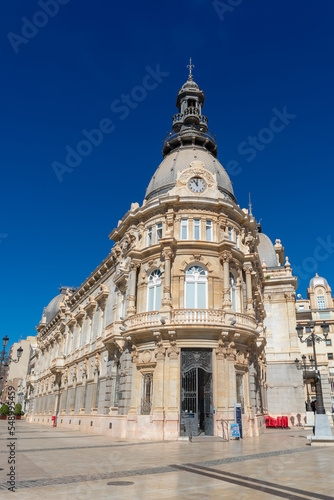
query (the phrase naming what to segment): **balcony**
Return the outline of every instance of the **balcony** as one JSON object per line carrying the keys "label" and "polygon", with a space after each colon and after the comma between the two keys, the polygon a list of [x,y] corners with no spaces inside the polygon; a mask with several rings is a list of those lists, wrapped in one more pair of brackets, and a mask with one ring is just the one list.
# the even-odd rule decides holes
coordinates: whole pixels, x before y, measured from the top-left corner
{"label": "balcony", "polygon": [[170,311],[170,319],[163,323],[161,321],[165,316],[158,311],[146,312],[137,314],[130,317],[126,320],[126,334],[146,329],[160,328],[166,325],[169,328],[186,327],[216,327],[220,328],[225,327],[232,327],[231,322],[236,321],[233,324],[233,329],[242,329],[255,331],[258,326],[256,319],[247,315],[235,312],[227,312],[217,309],[175,309]]}
{"label": "balcony", "polygon": [[35,374],[32,373],[27,376],[27,385],[33,388],[34,388],[34,385],[36,381],[36,377]]}
{"label": "balcony", "polygon": [[64,370],[65,362],[64,357],[58,357],[54,359],[53,359],[50,365],[50,371],[53,373],[61,372]]}

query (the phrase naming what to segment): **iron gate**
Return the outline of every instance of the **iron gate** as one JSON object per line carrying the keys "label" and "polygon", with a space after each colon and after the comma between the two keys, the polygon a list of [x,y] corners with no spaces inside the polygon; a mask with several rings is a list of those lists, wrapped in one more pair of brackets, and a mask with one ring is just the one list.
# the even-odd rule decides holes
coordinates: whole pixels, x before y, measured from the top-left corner
{"label": "iron gate", "polygon": [[213,435],[213,416],[212,393],[212,351],[204,349],[182,349],[181,354],[181,427],[187,437],[189,434],[189,427],[191,426],[192,435],[196,436],[200,434]]}

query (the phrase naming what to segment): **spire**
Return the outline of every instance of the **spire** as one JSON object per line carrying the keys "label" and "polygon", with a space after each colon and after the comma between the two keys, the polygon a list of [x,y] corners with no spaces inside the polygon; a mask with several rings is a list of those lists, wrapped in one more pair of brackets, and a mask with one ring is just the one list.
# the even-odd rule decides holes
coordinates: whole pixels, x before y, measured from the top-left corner
{"label": "spire", "polygon": [[192,60],[190,56],[190,60],[189,65],[187,65],[188,70],[189,68],[189,72],[188,81],[193,81],[192,70],[195,66],[192,64]]}
{"label": "spire", "polygon": [[206,116],[202,115],[202,110],[205,99],[204,93],[194,81],[192,71],[194,67],[191,57],[188,66],[189,72],[188,79],[181,88],[178,93],[176,103],[179,112],[173,116],[173,120],[172,131],[169,131],[164,141],[163,156],[165,156],[170,152],[175,149],[186,145],[193,146],[197,145],[203,147],[212,153],[216,158],[217,154],[217,147],[215,137],[208,129],[207,124],[208,120]]}
{"label": "spire", "polygon": [[251,195],[249,191],[249,215],[253,216],[252,211]]}

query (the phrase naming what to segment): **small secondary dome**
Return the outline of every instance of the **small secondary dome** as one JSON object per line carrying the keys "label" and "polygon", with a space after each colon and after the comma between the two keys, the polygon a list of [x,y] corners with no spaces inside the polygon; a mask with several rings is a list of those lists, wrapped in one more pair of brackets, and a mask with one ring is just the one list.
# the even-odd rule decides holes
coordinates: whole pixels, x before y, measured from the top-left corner
{"label": "small secondary dome", "polygon": [[66,293],[69,291],[73,292],[74,290],[73,288],[69,287],[62,287],[60,290],[60,294],[53,298],[50,302],[47,307],[44,308],[43,314],[43,318],[45,318],[46,323],[49,323],[54,316],[59,312],[60,304],[64,301]]}
{"label": "small secondary dome", "polygon": [[258,236],[260,241],[258,247],[258,251],[261,262],[262,262],[264,258],[267,268],[278,267],[277,258],[274,246],[272,242],[268,236],[266,234],[262,233],[258,233]]}
{"label": "small secondary dome", "polygon": [[197,160],[203,162],[207,170],[216,175],[219,190],[226,195],[227,198],[235,200],[232,184],[226,171],[221,164],[207,149],[198,147],[194,148],[190,147],[180,147],[167,155],[162,162],[153,176],[146,191],[146,200],[167,192],[175,186],[178,171],[182,171],[188,168],[191,162]]}
{"label": "small secondary dome", "polygon": [[310,282],[309,287],[313,288],[318,285],[323,286],[326,288],[328,287],[328,283],[326,279],[322,277],[318,276],[317,272],[316,275],[316,276],[311,279]]}

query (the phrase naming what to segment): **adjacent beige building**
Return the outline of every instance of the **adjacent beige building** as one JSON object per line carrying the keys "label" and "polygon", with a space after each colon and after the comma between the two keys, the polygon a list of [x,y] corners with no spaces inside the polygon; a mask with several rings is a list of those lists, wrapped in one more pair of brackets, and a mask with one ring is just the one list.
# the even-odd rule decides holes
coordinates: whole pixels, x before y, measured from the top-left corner
{"label": "adjacent beige building", "polygon": [[[329,326],[329,334],[326,340],[316,343],[316,351],[318,367],[320,373],[325,411],[331,415],[334,404],[334,393],[333,389],[334,371],[334,303],[330,286],[325,278],[319,277],[317,273],[311,280],[307,292],[307,299],[303,299],[300,295],[296,302],[296,311],[297,323],[300,323],[304,328],[304,341],[309,336],[311,331],[308,325],[310,321],[315,321],[315,332],[320,338],[324,339],[321,327],[321,323],[326,322]],[[313,349],[313,345],[309,340],[301,344],[301,353],[307,357],[306,363],[310,366],[307,369],[311,371],[311,364],[310,360],[314,358]],[[307,382],[311,400],[316,400],[314,380],[308,378],[305,382]],[[307,398],[307,392],[305,386],[305,401]]]}
{"label": "adjacent beige building", "polygon": [[9,356],[15,360],[17,359],[16,353],[19,348],[23,348],[23,351],[19,362],[9,361],[5,376],[3,387],[2,398],[3,402],[7,401],[8,389],[11,386],[15,388],[15,403],[20,403],[24,412],[26,409],[26,404],[25,400],[26,390],[26,381],[29,368],[30,359],[33,354],[35,349],[37,346],[37,338],[29,335],[27,338],[12,345],[9,352]]}
{"label": "adjacent beige building", "polygon": [[214,136],[208,129],[206,117],[202,114],[204,95],[190,74],[188,80],[178,92],[172,130],[164,141],[163,160],[150,181],[143,204],[134,203],[109,236],[114,242],[113,250],[77,290],[64,287],[44,310],[38,329],[38,347],[30,360],[29,389],[29,422],[49,423],[52,415],[57,415],[57,425],[97,432],[128,439],[175,439],[188,434],[190,425],[194,434],[222,436],[224,425],[234,421],[235,404],[241,404],[244,436],[254,436],[263,431],[265,414],[289,415],[291,425],[305,414],[303,383],[294,361],[301,351],[296,331],[295,291],[298,283],[279,239],[273,245],[257,223],[250,210],[238,206],[228,174],[217,158],[217,144]]}

